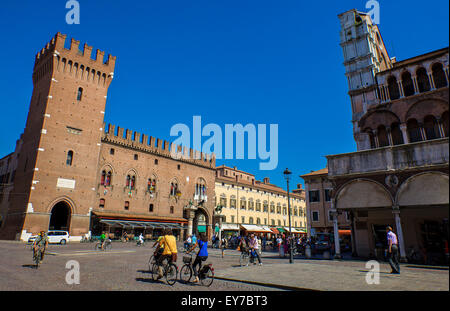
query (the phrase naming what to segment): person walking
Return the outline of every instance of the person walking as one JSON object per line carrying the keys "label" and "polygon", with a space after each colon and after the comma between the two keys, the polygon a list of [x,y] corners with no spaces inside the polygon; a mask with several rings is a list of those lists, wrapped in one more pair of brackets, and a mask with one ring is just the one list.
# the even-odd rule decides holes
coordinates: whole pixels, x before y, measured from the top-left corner
{"label": "person walking", "polygon": [[227,239],[224,237],[222,237],[220,244],[221,251],[222,255],[222,258],[224,258],[224,253],[225,249],[227,246]]}
{"label": "person walking", "polygon": [[388,248],[388,260],[392,270],[391,273],[394,274],[400,274],[400,267],[398,257],[399,250],[398,249],[398,240],[396,234],[392,231],[392,227],[388,226],[386,229],[387,234]]}
{"label": "person walking", "polygon": [[280,258],[281,257],[283,257],[284,253],[283,253],[284,251],[282,243],[282,240],[280,236],[278,236],[278,239],[277,237],[276,241],[278,248]]}

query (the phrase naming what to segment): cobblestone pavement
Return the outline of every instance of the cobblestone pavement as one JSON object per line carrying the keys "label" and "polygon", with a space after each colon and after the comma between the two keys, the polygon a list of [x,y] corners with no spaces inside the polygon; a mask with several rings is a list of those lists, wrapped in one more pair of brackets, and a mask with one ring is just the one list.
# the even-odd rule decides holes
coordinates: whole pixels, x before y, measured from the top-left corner
{"label": "cobblestone pavement", "polygon": [[[44,259],[39,269],[35,269],[32,259],[32,252],[30,246],[20,242],[0,241],[0,291],[45,290],[55,291],[74,290],[91,291],[96,290],[159,291],[248,291],[272,291],[281,289],[216,279],[210,287],[206,287],[199,285],[191,285],[178,282],[173,286],[168,285],[165,281],[153,281],[147,263],[150,256],[153,252],[150,243],[138,248],[134,243],[113,242],[112,249],[108,251],[93,251],[93,243],[70,243],[66,245],[50,245]],[[208,262],[212,263],[216,271],[230,267],[238,263],[238,258],[229,257],[223,260],[218,250],[211,250]],[[80,285],[68,285],[65,280],[67,271],[66,264],[69,260],[77,260],[80,265]],[[180,254],[177,263],[179,270],[182,266],[182,255]]]}
{"label": "cobblestone pavement", "polygon": [[[35,269],[32,262],[32,253],[29,246],[18,242],[0,241],[0,290],[117,290],[140,291],[202,291],[206,290],[219,291],[254,291],[307,289],[312,290],[419,290],[449,290],[449,270],[415,268],[406,264],[402,266],[402,275],[391,275],[389,265],[384,262],[380,263],[380,285],[368,285],[365,280],[368,269],[363,261],[351,260],[342,261],[330,260],[316,260],[296,259],[294,264],[289,264],[287,258],[279,258],[277,253],[263,252],[263,266],[239,267],[239,253],[234,250],[226,250],[222,259],[220,250],[210,248],[208,261],[214,265],[216,278],[209,289],[199,285],[184,284],[177,282],[174,286],[170,286],[163,281],[154,282],[148,270],[147,260],[153,252],[149,243],[142,247],[138,247],[133,243],[114,242],[111,250],[105,252],[92,250],[94,245],[90,243],[71,243],[67,245],[50,245],[43,263],[39,269]],[[65,281],[67,271],[66,264],[70,260],[77,260],[80,265],[80,285],[68,285]],[[179,254],[177,263],[178,267],[182,267],[182,254]]]}

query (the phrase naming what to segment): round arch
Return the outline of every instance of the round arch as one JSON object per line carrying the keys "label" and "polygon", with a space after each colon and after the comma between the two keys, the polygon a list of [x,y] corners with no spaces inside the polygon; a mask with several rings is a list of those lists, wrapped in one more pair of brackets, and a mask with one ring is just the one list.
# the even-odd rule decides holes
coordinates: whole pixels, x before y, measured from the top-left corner
{"label": "round arch", "polygon": [[398,191],[395,199],[396,205],[401,206],[434,205],[439,205],[448,204],[449,200],[449,175],[439,172],[426,172],[411,176],[404,182],[403,182]]}
{"label": "round arch", "polygon": [[415,119],[419,121],[419,122],[423,122],[425,116],[432,114],[434,117],[438,117],[442,115],[448,108],[448,102],[438,98],[431,99],[427,99],[419,101],[411,106],[407,111],[403,119],[403,123],[411,119]]}
{"label": "round arch", "polygon": [[343,185],[336,195],[336,208],[340,209],[359,208],[391,207],[393,204],[393,200],[391,195],[384,186],[372,180],[364,179],[356,179]]}
{"label": "round arch", "polygon": [[385,127],[389,127],[393,123],[400,122],[399,118],[396,114],[391,111],[387,110],[378,110],[380,111],[375,111],[363,116],[359,123],[360,128],[364,128],[366,131],[368,127],[372,130],[373,130],[377,129],[380,125],[384,125]]}
{"label": "round arch", "polygon": [[48,211],[50,215],[48,230],[64,230],[70,232],[71,217],[74,212],[74,208],[73,201],[66,197],[63,197],[52,202],[49,206]]}

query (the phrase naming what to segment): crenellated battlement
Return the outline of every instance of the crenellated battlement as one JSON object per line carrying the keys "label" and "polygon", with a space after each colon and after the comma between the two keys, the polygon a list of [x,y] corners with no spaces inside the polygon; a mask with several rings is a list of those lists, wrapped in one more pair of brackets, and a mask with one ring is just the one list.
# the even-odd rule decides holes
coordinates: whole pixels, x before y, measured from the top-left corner
{"label": "crenellated battlement", "polygon": [[105,130],[102,136],[102,141],[148,153],[157,155],[192,164],[215,169],[215,158],[214,154],[208,154],[184,147],[176,145],[167,141],[134,131],[116,126],[112,124],[108,124],[104,123]]}
{"label": "crenellated battlement", "polygon": [[109,54],[105,61],[105,52],[98,49],[95,50],[95,58],[92,58],[93,47],[85,43],[83,47],[83,51],[79,50],[80,42],[72,38],[69,50],[65,46],[67,35],[58,32],[35,57],[35,67],[48,57],[48,55],[58,56],[64,58],[70,59],[74,62],[77,62],[86,66],[96,66],[98,70],[104,71],[109,74],[114,72],[116,57]]}

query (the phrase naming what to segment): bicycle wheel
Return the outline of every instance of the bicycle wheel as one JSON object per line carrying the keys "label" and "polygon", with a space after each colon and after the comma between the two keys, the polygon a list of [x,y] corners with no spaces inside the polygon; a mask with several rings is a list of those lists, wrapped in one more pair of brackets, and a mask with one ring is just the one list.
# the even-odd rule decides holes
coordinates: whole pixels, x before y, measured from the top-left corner
{"label": "bicycle wheel", "polygon": [[165,273],[166,280],[169,285],[174,285],[177,279],[177,267],[175,264],[171,263],[167,266]]}
{"label": "bicycle wheel", "polygon": [[154,263],[151,270],[152,274],[152,277],[153,281],[157,281],[158,280],[158,276],[159,272],[158,269],[158,265],[155,263]]}
{"label": "bicycle wheel", "polygon": [[38,251],[34,252],[34,256],[33,258],[37,269],[39,267],[41,259],[41,252],[40,250],[36,250]]}
{"label": "bicycle wheel", "polygon": [[156,264],[156,260],[154,256],[155,255],[152,255],[149,260],[148,263],[149,270],[150,272],[152,271],[152,267],[155,262]]}
{"label": "bicycle wheel", "polygon": [[248,254],[244,253],[242,253],[240,257],[240,264],[241,268],[243,266],[247,266],[249,262],[249,258]]}
{"label": "bicycle wheel", "polygon": [[181,268],[180,273],[180,280],[185,283],[187,283],[191,280],[192,276],[192,270],[189,264],[186,264]]}
{"label": "bicycle wheel", "polygon": [[101,248],[101,243],[99,242],[97,243],[95,243],[94,246],[94,251],[102,249]]}
{"label": "bicycle wheel", "polygon": [[202,277],[201,275],[200,280],[203,286],[209,287],[213,283],[214,277],[214,273],[210,266],[206,266],[204,269],[203,273],[202,271]]}
{"label": "bicycle wheel", "polygon": [[112,248],[112,243],[105,243],[104,250],[106,251],[107,250],[111,250]]}

